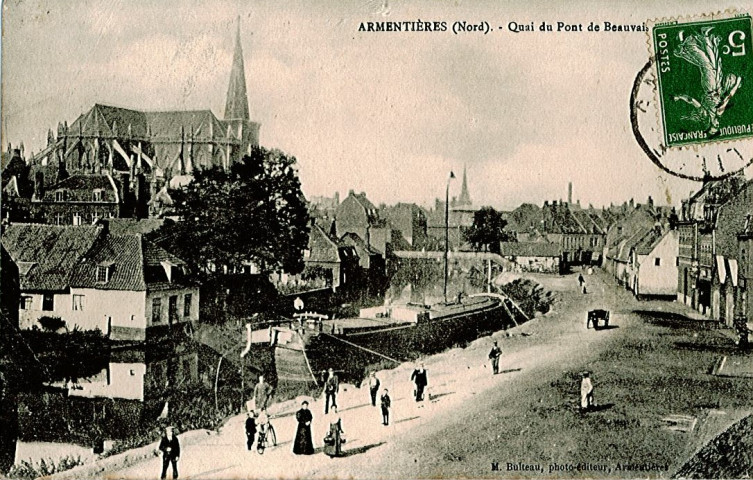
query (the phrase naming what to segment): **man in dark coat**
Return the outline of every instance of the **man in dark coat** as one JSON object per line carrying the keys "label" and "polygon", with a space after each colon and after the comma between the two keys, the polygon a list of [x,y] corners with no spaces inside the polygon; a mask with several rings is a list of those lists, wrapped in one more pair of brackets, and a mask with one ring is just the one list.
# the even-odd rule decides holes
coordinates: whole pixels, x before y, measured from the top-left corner
{"label": "man in dark coat", "polygon": [[306,401],[302,401],[302,407],[296,414],[296,418],[298,425],[296,435],[293,444],[293,453],[300,455],[309,455],[314,454],[314,449],[311,431],[311,423],[313,419],[313,416],[308,407],[309,403]]}
{"label": "man in dark coat", "polygon": [[325,414],[329,413],[330,397],[332,406],[337,406],[336,397],[339,390],[339,381],[338,377],[334,372],[332,368],[329,368],[328,373],[328,377],[325,383],[324,389],[325,397]]}
{"label": "man in dark coat", "polygon": [[178,477],[177,463],[180,456],[180,446],[177,438],[174,434],[172,427],[167,426],[165,430],[165,433],[162,437],[159,445],[159,449],[163,454],[163,464],[162,468],[161,479],[165,479],[167,474],[168,464],[172,463],[173,479],[177,479]]}
{"label": "man in dark coat", "polygon": [[499,373],[499,359],[501,355],[501,350],[498,346],[497,341],[494,341],[494,344],[489,354],[489,358],[492,364],[493,372],[495,375]]}
{"label": "man in dark coat", "polygon": [[422,362],[419,367],[414,370],[412,374],[411,379],[415,384],[415,398],[416,402],[423,401],[423,394],[424,390],[428,383],[427,373]]}
{"label": "man in dark coat", "polygon": [[255,410],[260,411],[268,409],[268,404],[272,394],[272,388],[270,384],[265,382],[263,374],[258,377],[258,382],[254,389],[254,396]]}
{"label": "man in dark coat", "polygon": [[381,402],[381,408],[383,419],[383,425],[389,425],[389,412],[391,405],[391,400],[388,391],[388,389],[384,389],[384,392],[380,398]]}
{"label": "man in dark coat", "polygon": [[255,415],[253,411],[248,413],[248,416],[245,423],[245,430],[247,437],[247,448],[249,451],[253,449],[252,448],[257,430]]}

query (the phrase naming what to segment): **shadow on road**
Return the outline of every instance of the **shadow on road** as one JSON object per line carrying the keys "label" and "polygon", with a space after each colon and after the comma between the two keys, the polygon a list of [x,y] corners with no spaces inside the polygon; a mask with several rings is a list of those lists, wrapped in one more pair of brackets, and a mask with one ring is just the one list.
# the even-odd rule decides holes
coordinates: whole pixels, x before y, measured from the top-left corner
{"label": "shadow on road", "polygon": [[350,450],[344,451],[342,457],[348,457],[364,453],[369,450],[382,445],[386,443],[382,441],[382,442],[367,445]]}
{"label": "shadow on road", "polygon": [[398,420],[392,423],[396,424],[413,420],[420,418],[419,416],[412,416],[414,417],[409,417]]}
{"label": "shadow on road", "polygon": [[516,368],[514,369],[508,369],[499,371],[498,374],[502,374],[509,373],[518,372],[522,370],[522,368]]}
{"label": "shadow on road", "polygon": [[606,404],[596,405],[591,407],[583,413],[594,413],[611,409],[615,405],[612,403],[608,403]]}
{"label": "shadow on road", "polygon": [[436,394],[431,394],[429,395],[429,399],[430,401],[434,401],[444,396],[455,394],[457,392],[446,392],[442,393]]}

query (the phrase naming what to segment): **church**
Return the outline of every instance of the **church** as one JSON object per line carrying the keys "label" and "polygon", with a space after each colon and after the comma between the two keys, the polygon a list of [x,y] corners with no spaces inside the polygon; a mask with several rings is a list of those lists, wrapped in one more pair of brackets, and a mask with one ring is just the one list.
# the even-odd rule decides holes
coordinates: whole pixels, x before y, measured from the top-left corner
{"label": "church", "polygon": [[[139,217],[159,214],[159,203],[169,199],[168,189],[180,187],[189,182],[193,169],[217,167],[228,168],[259,143],[260,123],[250,121],[239,20],[225,108],[224,118],[220,119],[210,110],[168,111],[144,111],[97,104],[69,125],[65,122],[58,125],[56,136],[50,130],[46,148],[31,157],[30,179],[34,184],[35,195],[32,199],[32,210],[45,210],[44,206],[49,200],[49,192],[55,192],[52,202],[66,203],[65,199],[83,195],[97,199],[94,192],[63,192],[70,184],[83,185],[90,184],[92,176],[110,177],[102,183],[115,186],[115,196],[122,205],[116,216]],[[75,224],[72,211],[70,219],[54,220],[63,224]],[[71,182],[70,177],[86,177],[88,181]]]}

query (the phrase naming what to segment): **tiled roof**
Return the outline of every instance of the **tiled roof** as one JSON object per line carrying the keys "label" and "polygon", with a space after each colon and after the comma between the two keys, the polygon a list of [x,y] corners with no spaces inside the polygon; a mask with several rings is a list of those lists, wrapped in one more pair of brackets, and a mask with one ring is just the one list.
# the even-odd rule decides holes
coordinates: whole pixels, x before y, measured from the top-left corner
{"label": "tiled roof", "polygon": [[662,230],[661,228],[653,228],[646,233],[639,241],[637,241],[633,247],[635,251],[638,255],[649,255],[667,232]]}
{"label": "tiled roof", "polygon": [[540,228],[542,219],[542,209],[535,205],[523,203],[510,213],[507,220],[508,223],[504,230],[519,232],[525,232]]}
{"label": "tiled roof", "polygon": [[137,234],[145,234],[156,230],[162,226],[164,222],[164,219],[153,218],[145,219],[119,218],[110,218],[106,219],[101,219],[100,222],[107,224],[111,235]]}
{"label": "tiled roof", "polygon": [[[168,281],[164,263],[168,265],[183,266],[184,262],[161,248],[143,239],[141,234],[123,234],[121,235],[109,235],[100,240],[86,256],[85,260],[77,264],[71,278],[71,287],[90,288],[113,290],[129,290],[133,291],[158,290],[169,288],[182,284],[179,272],[176,270],[177,279],[172,282]],[[107,282],[98,282],[96,275],[97,266],[109,265],[109,278]]]}
{"label": "tiled roof", "polygon": [[342,235],[341,241],[345,244],[354,247],[359,257],[363,255],[382,255],[378,251],[367,245],[365,241],[356,234],[351,232]]}
{"label": "tiled roof", "polygon": [[20,286],[25,291],[45,290],[63,290],[69,286],[71,272],[74,266],[92,247],[102,232],[102,228],[87,226],[61,226],[26,224],[16,224],[7,228],[2,237],[2,242],[14,260],[27,274],[20,276]]}
{"label": "tiled roof", "polygon": [[306,261],[315,262],[323,262],[336,263],[340,261],[337,244],[332,240],[329,237],[318,225],[314,225],[310,230],[309,236],[308,249],[310,254]]}
{"label": "tiled roof", "polygon": [[500,242],[500,255],[505,256],[549,257],[559,257],[561,254],[560,246],[556,244],[548,242]]}

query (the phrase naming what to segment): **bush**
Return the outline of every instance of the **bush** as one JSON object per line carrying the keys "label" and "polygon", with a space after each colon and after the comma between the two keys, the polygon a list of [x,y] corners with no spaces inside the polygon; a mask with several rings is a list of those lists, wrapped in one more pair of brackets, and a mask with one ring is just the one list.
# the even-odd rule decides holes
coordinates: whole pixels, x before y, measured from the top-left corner
{"label": "bush", "polygon": [[55,332],[59,330],[64,327],[66,322],[60,317],[56,316],[41,316],[38,321],[44,330],[50,332]]}
{"label": "bush", "polygon": [[35,464],[29,461],[22,461],[18,464],[12,466],[7,475],[11,479],[31,479],[48,476],[58,472],[69,470],[84,463],[79,456],[75,457],[71,456],[62,457],[56,464],[51,458],[46,461],[42,459]]}

